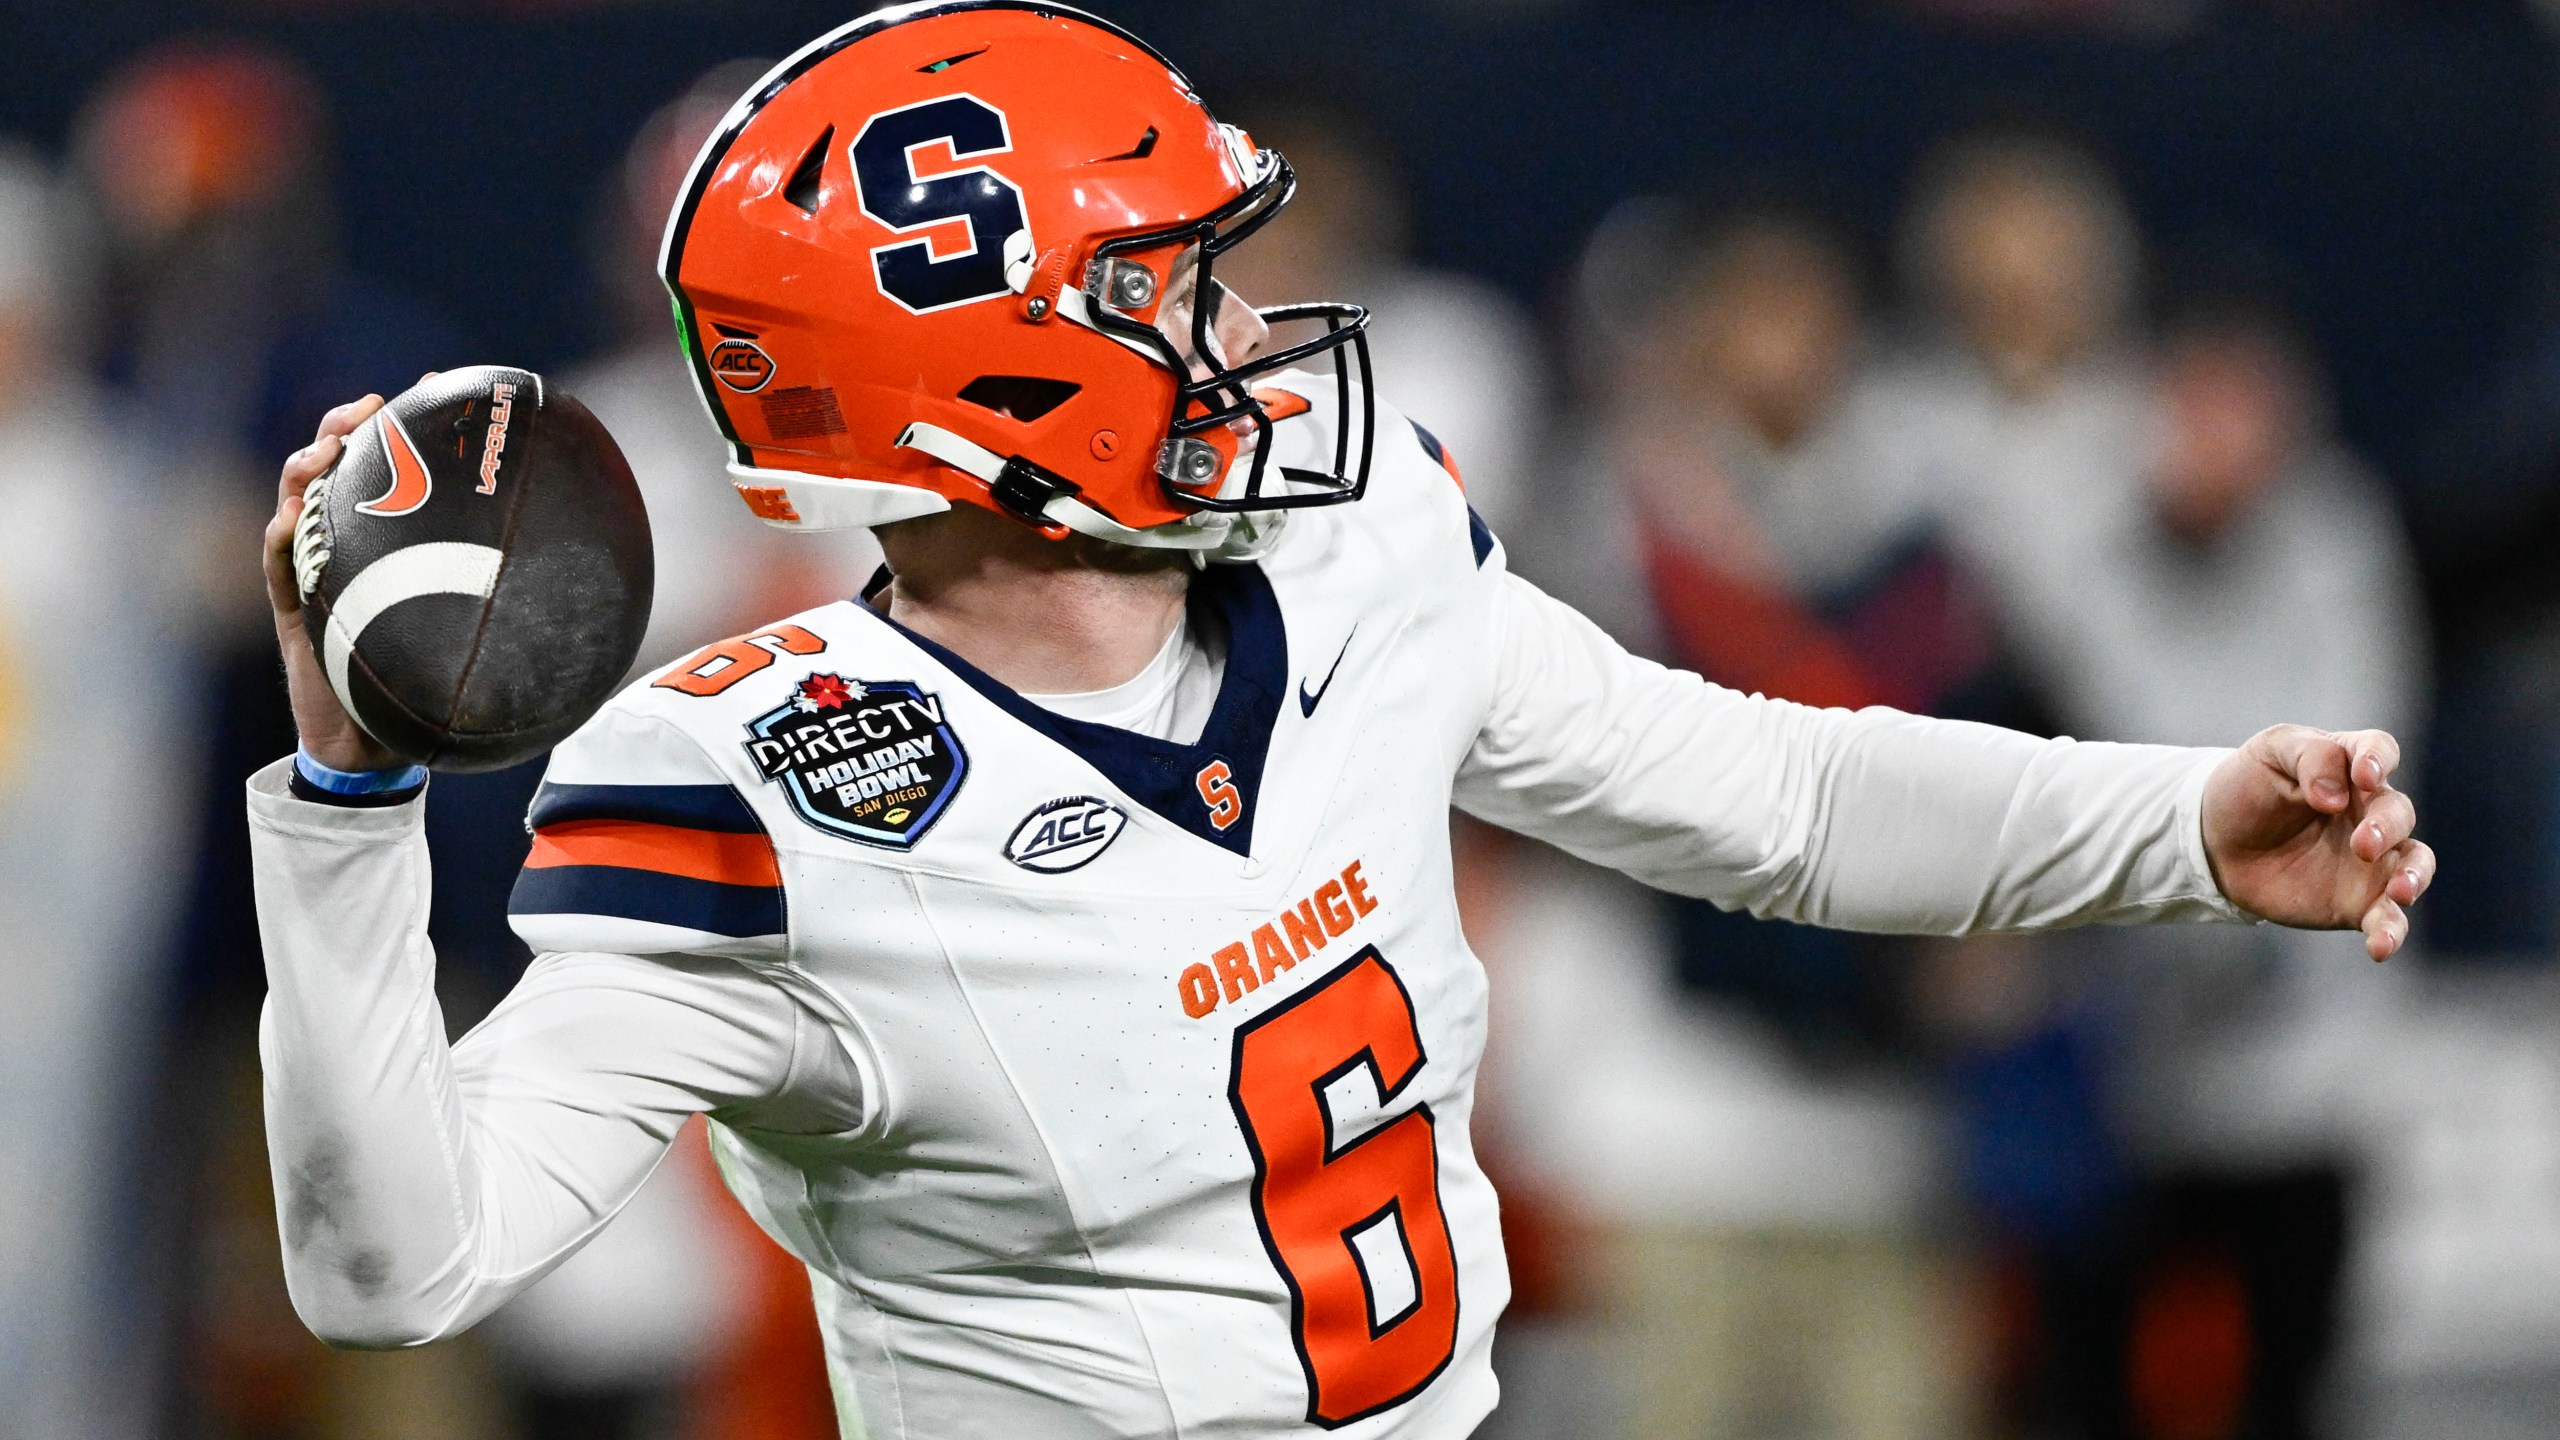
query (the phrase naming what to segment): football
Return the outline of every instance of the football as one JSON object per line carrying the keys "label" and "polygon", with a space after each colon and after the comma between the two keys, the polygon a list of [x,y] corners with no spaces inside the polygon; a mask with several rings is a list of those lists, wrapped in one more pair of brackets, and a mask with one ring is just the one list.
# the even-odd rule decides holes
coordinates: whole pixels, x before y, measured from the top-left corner
{"label": "football", "polygon": [[629,672],[648,622],[654,562],[644,506],[630,467],[601,421],[575,399],[526,369],[477,365],[442,373],[395,397],[348,437],[337,465],[310,486],[294,540],[295,569],[309,635],[335,694],[366,732],[403,758],[453,772],[494,770],[532,759],[567,736],[605,701]]}

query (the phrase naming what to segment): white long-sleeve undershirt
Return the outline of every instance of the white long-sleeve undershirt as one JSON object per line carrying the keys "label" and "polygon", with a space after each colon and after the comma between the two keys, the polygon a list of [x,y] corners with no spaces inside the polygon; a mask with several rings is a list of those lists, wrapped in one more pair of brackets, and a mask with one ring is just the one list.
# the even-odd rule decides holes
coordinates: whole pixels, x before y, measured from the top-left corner
{"label": "white long-sleeve undershirt", "polygon": [[539,957],[507,1000],[458,1044],[447,1047],[425,930],[429,879],[421,802],[388,809],[343,809],[297,800],[285,790],[286,761],[254,775],[248,787],[261,927],[271,988],[260,1026],[268,1132],[289,1293],[305,1323],[330,1342],[373,1347],[424,1343],[468,1328],[571,1254],[635,1194],[689,1115],[710,1112],[787,1131],[822,1132],[848,1126],[860,1092],[849,1061],[815,1016],[732,961],[712,957],[552,954]]}
{"label": "white long-sleeve undershirt", "polygon": [[[321,1337],[351,1346],[418,1344],[463,1330],[576,1250],[637,1190],[686,1116],[705,1111],[747,1128],[818,1134],[852,1127],[864,1111],[859,1077],[822,1022],[774,984],[725,958],[545,954],[489,1020],[449,1048],[433,994],[423,805],[344,810],[291,797],[282,761],[251,779],[248,806],[270,993],[262,1028],[269,1135],[289,1287],[298,1312]],[[1488,586],[1498,648],[1494,702],[1457,782],[1461,807],[1657,885],[1767,915],[1859,929],[1942,933],[2101,921],[2232,916],[2206,869],[2197,810],[2205,774],[2224,751],[2076,744],[1880,711],[1824,711],[1743,696],[1629,656],[1576,613],[1507,576]]]}

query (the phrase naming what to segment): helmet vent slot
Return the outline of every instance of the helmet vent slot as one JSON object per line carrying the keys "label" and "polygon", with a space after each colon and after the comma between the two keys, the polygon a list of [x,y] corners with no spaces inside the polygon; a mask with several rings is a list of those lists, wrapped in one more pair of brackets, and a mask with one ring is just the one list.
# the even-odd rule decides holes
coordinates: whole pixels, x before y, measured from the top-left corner
{"label": "helmet vent slot", "polygon": [[1143,159],[1150,156],[1159,138],[1159,131],[1151,125],[1129,151],[1105,157],[1091,163],[1108,163],[1118,161]]}
{"label": "helmet vent slot", "polygon": [[834,133],[834,126],[829,126],[820,135],[803,157],[783,189],[784,199],[814,217],[819,203],[821,174],[825,157]]}
{"label": "helmet vent slot", "polygon": [[944,58],[918,68],[918,73],[937,74],[986,52],[986,46],[980,49]]}
{"label": "helmet vent slot", "polygon": [[1072,382],[1024,376],[984,375],[973,380],[958,393],[959,399],[1022,422],[1032,422],[1044,417],[1078,393],[1082,386]]}

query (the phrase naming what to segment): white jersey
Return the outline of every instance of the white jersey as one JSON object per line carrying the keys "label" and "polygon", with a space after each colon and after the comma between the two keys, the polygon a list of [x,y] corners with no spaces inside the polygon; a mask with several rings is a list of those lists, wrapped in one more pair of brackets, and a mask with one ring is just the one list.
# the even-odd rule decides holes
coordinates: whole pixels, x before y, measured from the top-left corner
{"label": "white jersey", "polygon": [[826,606],[699,655],[625,693],[557,752],[532,814],[536,845],[513,902],[516,927],[543,955],[517,995],[449,1057],[417,1002],[424,868],[396,811],[330,811],[251,786],[274,995],[267,1030],[272,1141],[295,1301],[317,1329],[369,1343],[413,1343],[468,1326],[607,1220],[685,1113],[711,1111],[721,1164],[750,1211],[810,1267],[848,1436],[1464,1436],[1492,1408],[1491,1329],[1508,1296],[1495,1201],[1467,1138],[1487,988],[1458,926],[1446,829],[1452,802],[1662,885],[1812,922],[1937,931],[2228,913],[2204,866],[2195,805],[2214,753],[2050,742],[1879,712],[1821,712],[1738,696],[1627,656],[1579,618],[1513,578],[1427,434],[1386,419],[1366,500],[1294,516],[1264,558],[1199,573],[1190,618],[1225,643],[1224,677],[1195,744],[1060,717],[856,601]]}

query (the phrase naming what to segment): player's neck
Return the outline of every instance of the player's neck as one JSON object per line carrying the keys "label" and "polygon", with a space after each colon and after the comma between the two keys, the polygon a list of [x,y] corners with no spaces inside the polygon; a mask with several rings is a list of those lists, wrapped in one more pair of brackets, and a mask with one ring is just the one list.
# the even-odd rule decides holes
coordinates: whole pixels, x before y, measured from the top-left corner
{"label": "player's neck", "polygon": [[894,578],[888,611],[899,623],[963,657],[997,680],[1025,694],[1069,694],[1110,688],[1136,677],[1158,653],[1182,615],[1190,577],[1189,562],[1168,555],[1166,564],[1137,569],[1096,567],[1083,546],[1047,540],[1017,522],[970,505],[960,505],[942,514],[882,527],[877,533]]}

